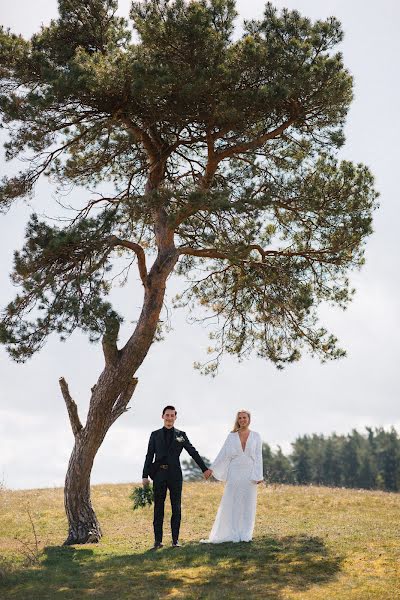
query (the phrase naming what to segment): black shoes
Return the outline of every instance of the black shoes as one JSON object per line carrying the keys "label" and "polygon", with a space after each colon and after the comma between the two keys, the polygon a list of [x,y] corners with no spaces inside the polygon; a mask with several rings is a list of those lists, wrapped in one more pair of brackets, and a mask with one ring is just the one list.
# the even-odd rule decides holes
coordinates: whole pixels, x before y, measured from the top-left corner
{"label": "black shoes", "polygon": [[[153,547],[149,550],[154,551],[163,548],[163,544],[160,542],[155,542]],[[180,541],[173,541],[172,543],[172,547],[182,547],[182,545],[178,542]]]}
{"label": "black shoes", "polygon": [[163,547],[163,544],[160,542],[155,542],[153,547],[150,549],[155,551]]}

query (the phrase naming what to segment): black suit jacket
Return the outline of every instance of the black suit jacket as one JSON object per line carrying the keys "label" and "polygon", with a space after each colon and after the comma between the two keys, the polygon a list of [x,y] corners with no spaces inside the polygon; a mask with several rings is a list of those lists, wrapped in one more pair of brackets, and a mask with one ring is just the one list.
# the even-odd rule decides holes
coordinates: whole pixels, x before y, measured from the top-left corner
{"label": "black suit jacket", "polygon": [[184,448],[194,460],[203,472],[208,469],[198,452],[190,442],[185,432],[174,428],[174,435],[173,440],[169,448],[166,446],[163,428],[162,428],[151,433],[143,470],[143,478],[149,477],[149,468],[155,456],[155,460],[168,465],[168,469],[159,469],[154,477],[154,481],[161,481],[168,478],[182,480],[182,472],[180,462],[180,454]]}

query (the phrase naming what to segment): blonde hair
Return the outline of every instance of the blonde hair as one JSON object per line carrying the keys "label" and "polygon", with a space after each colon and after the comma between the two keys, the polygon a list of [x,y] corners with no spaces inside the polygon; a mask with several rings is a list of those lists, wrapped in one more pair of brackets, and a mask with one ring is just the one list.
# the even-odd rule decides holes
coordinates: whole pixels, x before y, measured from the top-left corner
{"label": "blonde hair", "polygon": [[237,412],[235,421],[234,426],[232,432],[236,432],[239,431],[240,428],[238,420],[241,413],[246,413],[249,419],[249,424],[251,421],[251,414],[248,410],[244,409],[242,409]]}

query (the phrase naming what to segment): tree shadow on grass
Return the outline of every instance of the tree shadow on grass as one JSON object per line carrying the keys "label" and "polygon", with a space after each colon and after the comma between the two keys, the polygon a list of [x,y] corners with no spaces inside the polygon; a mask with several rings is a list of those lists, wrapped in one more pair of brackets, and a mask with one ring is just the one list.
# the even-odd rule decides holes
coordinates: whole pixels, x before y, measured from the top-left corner
{"label": "tree shadow on grass", "polygon": [[2,598],[42,600],[60,598],[71,600],[91,597],[103,600],[181,598],[186,600],[232,598],[244,598],[250,596],[271,600],[281,600],[284,590],[305,591],[315,584],[322,585],[332,580],[340,570],[342,558],[329,553],[322,539],[303,535],[279,538],[263,537],[248,543],[210,545],[206,544],[189,544],[177,549],[168,547],[158,551],[123,555],[98,553],[86,547],[46,547],[43,561],[39,567],[16,573],[4,588]]}

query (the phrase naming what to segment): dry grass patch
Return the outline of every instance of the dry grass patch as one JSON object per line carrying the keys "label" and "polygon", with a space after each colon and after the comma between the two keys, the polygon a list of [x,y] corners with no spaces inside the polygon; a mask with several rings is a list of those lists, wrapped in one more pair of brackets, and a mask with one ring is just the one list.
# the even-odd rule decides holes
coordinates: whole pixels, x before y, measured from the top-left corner
{"label": "dry grass patch", "polygon": [[[0,497],[0,593],[1,599],[74,600],[92,598],[112,600],[130,599],[181,598],[187,600],[255,597],[270,600],[390,599],[400,597],[398,520],[400,515],[400,496],[389,493],[307,487],[273,486],[259,490],[255,537],[252,543],[208,545],[198,543],[210,530],[223,489],[221,484],[194,483],[185,484],[183,502],[182,549],[168,547],[169,532],[166,526],[165,548],[157,553],[147,552],[152,542],[152,509],[148,508],[132,512],[129,497],[132,485],[102,485],[93,487],[93,502],[103,527],[104,538],[99,545],[62,548],[66,527],[61,489],[18,491],[2,490]],[[27,566],[15,536],[34,542],[27,505],[36,528],[40,553],[39,566]],[[166,522],[171,514],[167,509]]]}

